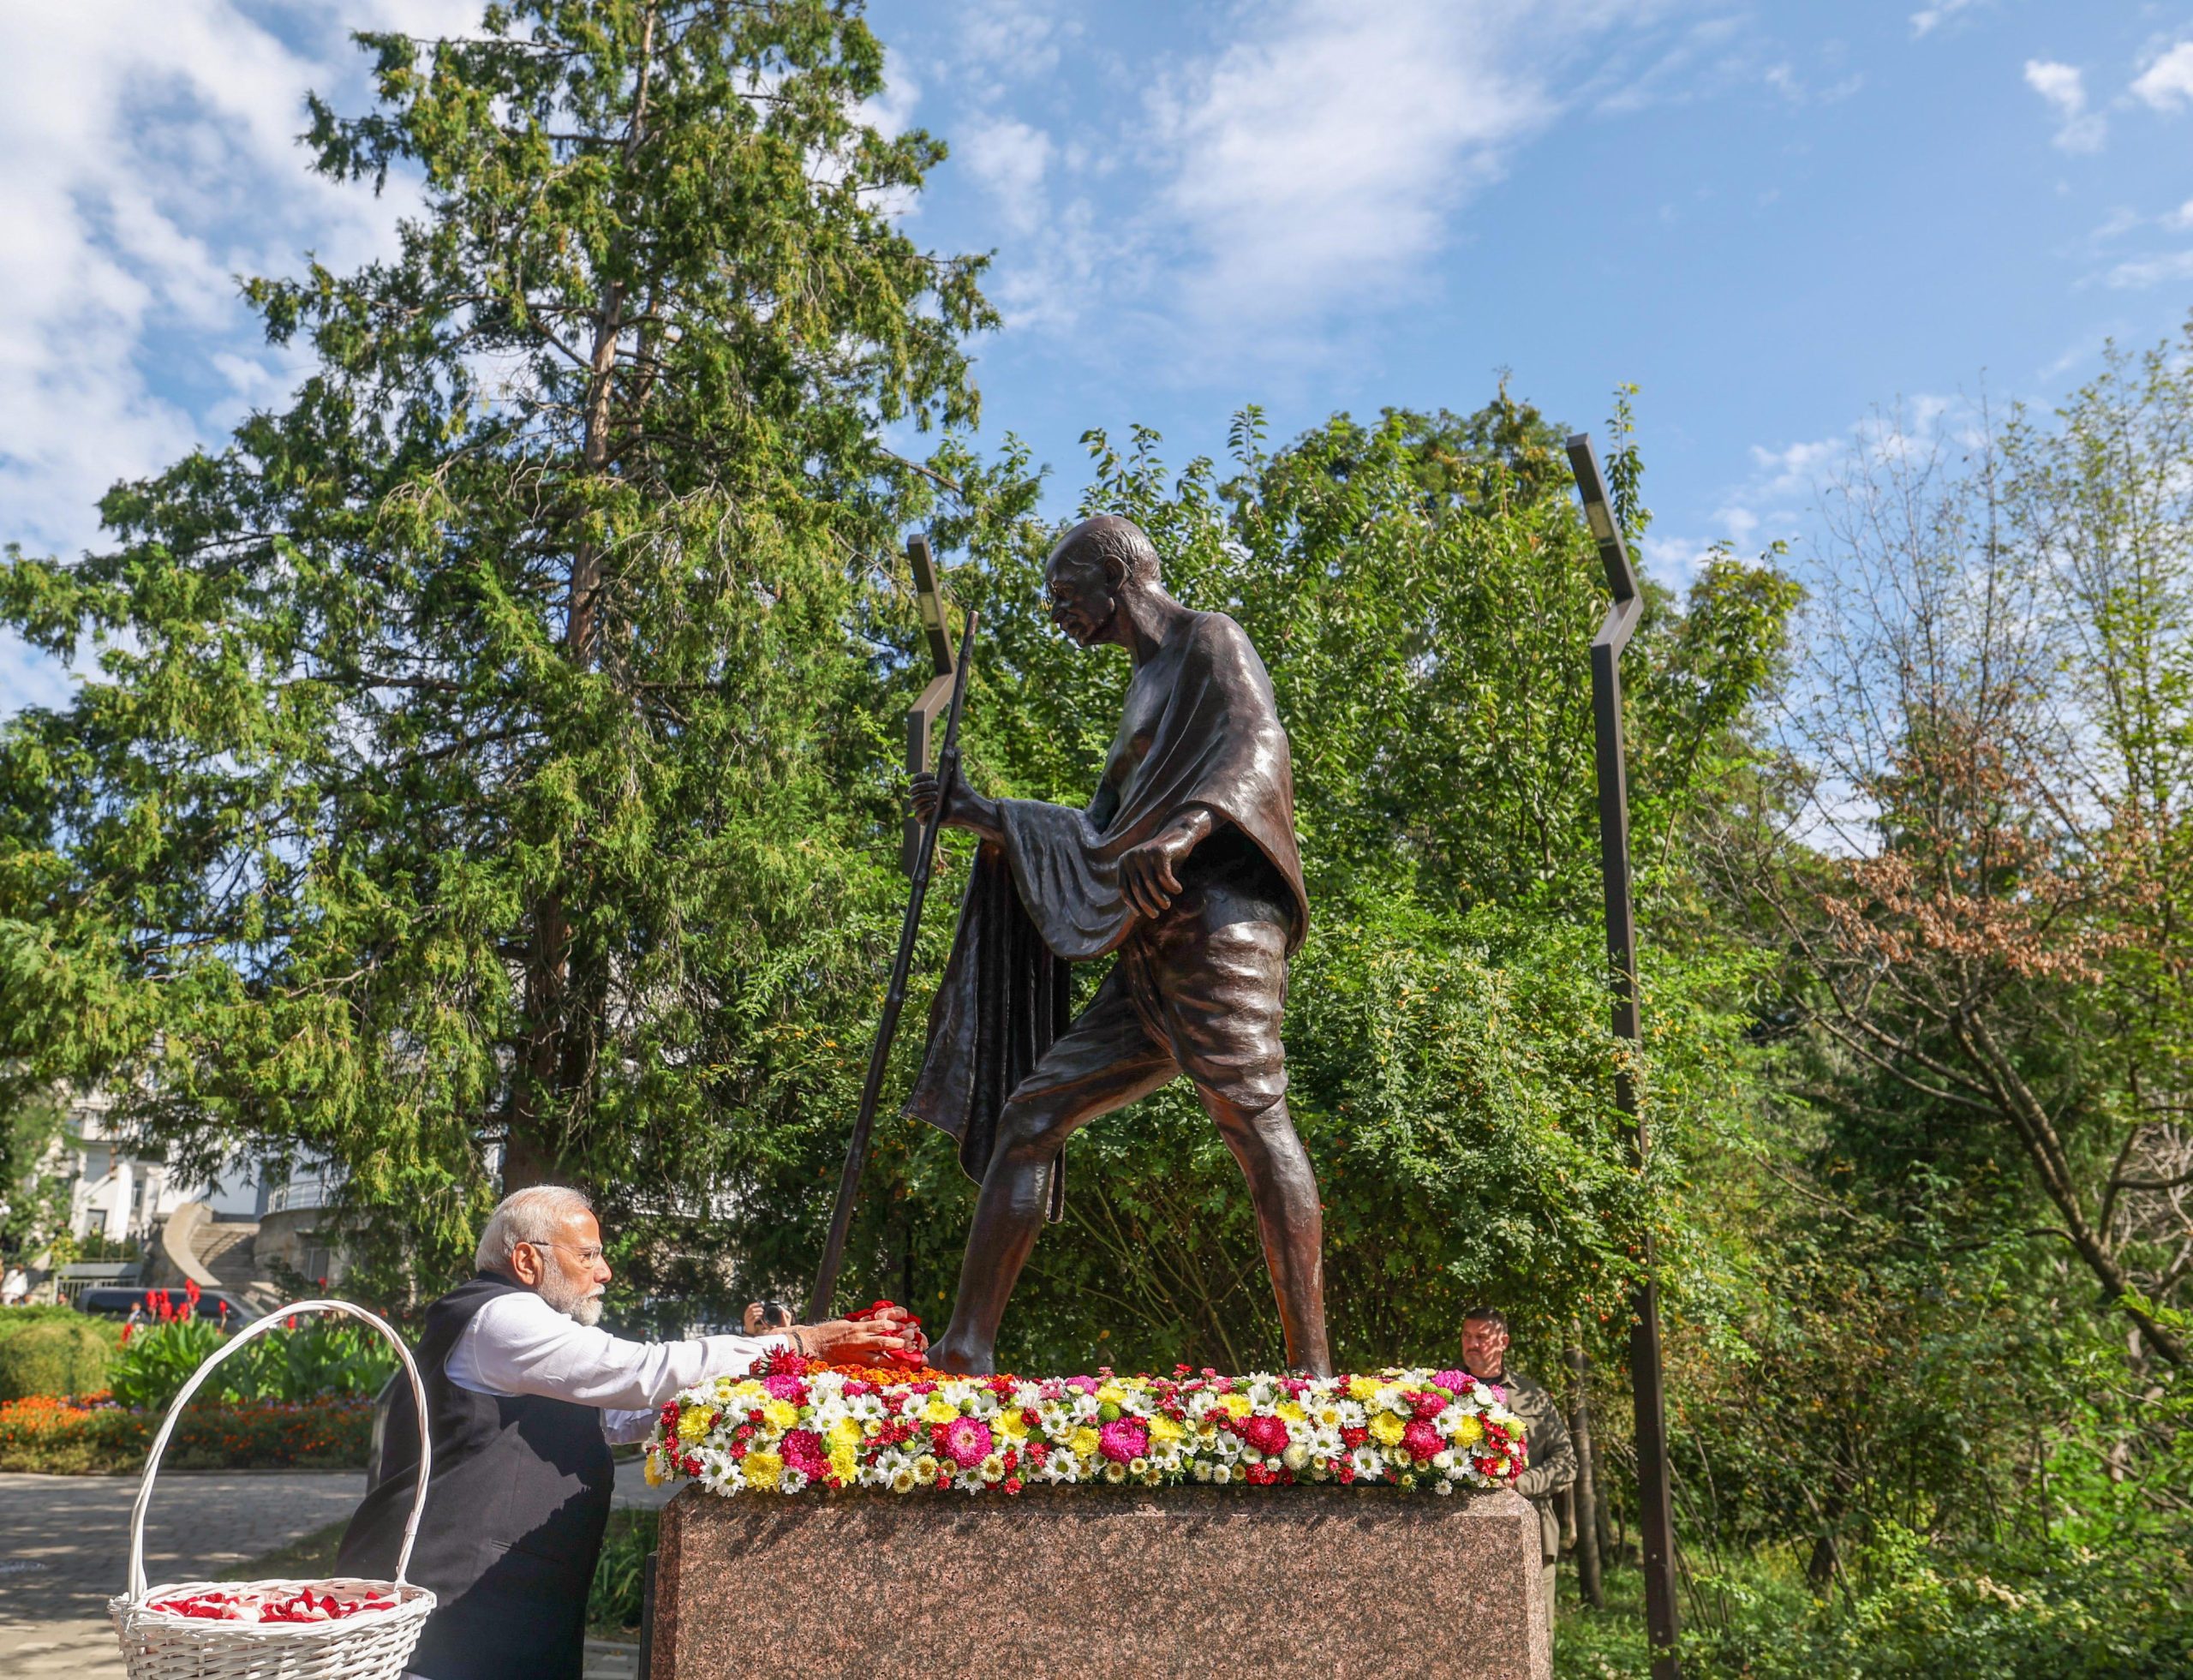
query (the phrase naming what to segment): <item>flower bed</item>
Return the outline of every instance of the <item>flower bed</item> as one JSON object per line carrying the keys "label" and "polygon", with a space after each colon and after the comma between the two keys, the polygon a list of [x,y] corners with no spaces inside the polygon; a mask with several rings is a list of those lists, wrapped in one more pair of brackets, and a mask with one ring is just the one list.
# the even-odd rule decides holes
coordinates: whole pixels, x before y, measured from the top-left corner
{"label": "flower bed", "polygon": [[[269,1402],[193,1405],[182,1413],[164,1461],[164,1468],[355,1468],[364,1465],[370,1438],[372,1402],[351,1397],[293,1403]],[[44,1396],[0,1404],[0,1470],[70,1474],[134,1474],[140,1471],[164,1414],[117,1406],[103,1395],[78,1399]]]}
{"label": "flower bed", "polygon": [[1524,1468],[1523,1426],[1498,1390],[1458,1371],[1401,1370],[1323,1379],[1263,1375],[1229,1377],[1179,1367],[1173,1377],[1097,1375],[1041,1380],[834,1367],[780,1351],[744,1378],[720,1378],[685,1390],[665,1407],[647,1449],[646,1472],[651,1484],[684,1476],[720,1496],[857,1488],[903,1494],[927,1489],[1018,1493],[1029,1483],[1239,1486],[1377,1485],[1439,1493],[1509,1486]]}

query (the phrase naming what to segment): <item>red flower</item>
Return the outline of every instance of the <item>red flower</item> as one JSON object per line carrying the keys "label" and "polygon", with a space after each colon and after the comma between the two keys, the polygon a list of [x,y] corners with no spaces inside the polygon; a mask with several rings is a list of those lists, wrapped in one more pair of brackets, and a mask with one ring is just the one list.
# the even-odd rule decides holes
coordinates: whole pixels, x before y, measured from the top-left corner
{"label": "red flower", "polygon": [[1402,1444],[1413,1457],[1419,1461],[1429,1461],[1433,1456],[1444,1449],[1446,1443],[1433,1424],[1419,1417],[1407,1425],[1403,1432]]}
{"label": "red flower", "polygon": [[1287,1428],[1283,1421],[1275,1416],[1253,1415],[1241,1420],[1240,1429],[1242,1438],[1255,1450],[1267,1456],[1276,1456],[1285,1450],[1288,1439]]}
{"label": "red flower", "polygon": [[1024,1485],[1017,1476],[1008,1476],[1002,1484],[1003,1491],[1009,1495],[1017,1495],[1021,1492]]}
{"label": "red flower", "polygon": [[1351,1450],[1362,1446],[1368,1438],[1368,1432],[1365,1428],[1350,1426],[1341,1429],[1341,1437],[1346,1446]]}

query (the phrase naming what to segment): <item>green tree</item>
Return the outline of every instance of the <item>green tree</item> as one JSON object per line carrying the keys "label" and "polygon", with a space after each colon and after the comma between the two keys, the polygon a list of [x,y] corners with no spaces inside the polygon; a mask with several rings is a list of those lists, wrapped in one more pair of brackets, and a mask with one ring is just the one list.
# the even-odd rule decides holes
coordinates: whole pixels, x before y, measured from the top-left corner
{"label": "green tree", "polygon": [[415,172],[427,205],[385,263],[247,284],[273,341],[308,345],[313,370],[286,408],[251,416],[227,446],[109,493],[101,511],[113,546],[74,564],[10,554],[0,577],[0,621],[57,654],[93,644],[99,667],[66,708],[21,714],[0,736],[0,1044],[27,1079],[101,1081],[121,1099],[115,1116],[197,1170],[239,1142],[339,1162],[366,1237],[436,1279],[461,1259],[500,1151],[505,1187],[559,1176],[604,1192],[642,1269],[660,1252],[640,1215],[690,1223],[721,1198],[726,1127],[842,1090],[846,1072],[824,1028],[863,1008],[893,888],[881,761],[899,612],[873,568],[929,494],[929,480],[879,441],[882,425],[973,420],[962,336],[990,323],[974,259],[927,254],[887,213],[945,154],[925,133],[883,135],[861,113],[883,87],[883,56],[852,0],[535,0],[492,9],[468,39],[369,35],[378,101],[358,118],[312,103],[314,166],[343,181]]}

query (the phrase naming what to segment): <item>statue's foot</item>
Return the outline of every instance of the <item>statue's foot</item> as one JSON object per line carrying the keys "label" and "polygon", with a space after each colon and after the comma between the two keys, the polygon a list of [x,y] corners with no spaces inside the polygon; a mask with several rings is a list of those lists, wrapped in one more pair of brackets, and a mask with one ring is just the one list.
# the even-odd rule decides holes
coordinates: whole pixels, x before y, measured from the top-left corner
{"label": "statue's foot", "polygon": [[926,1361],[935,1369],[959,1375],[982,1376],[994,1374],[995,1364],[993,1349],[949,1329],[944,1336],[929,1346]]}

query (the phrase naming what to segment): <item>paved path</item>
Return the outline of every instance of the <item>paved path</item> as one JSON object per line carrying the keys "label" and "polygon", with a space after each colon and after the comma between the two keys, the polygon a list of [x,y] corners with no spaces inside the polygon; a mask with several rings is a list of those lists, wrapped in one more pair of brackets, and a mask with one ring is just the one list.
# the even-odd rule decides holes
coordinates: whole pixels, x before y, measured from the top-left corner
{"label": "paved path", "polygon": [[[0,1474],[0,1671],[13,1680],[122,1680],[124,1671],[106,1614],[106,1601],[125,1586],[129,1515],[138,1486],[137,1478]],[[166,1472],[158,1479],[147,1522],[146,1569],[152,1582],[205,1578],[294,1541],[348,1516],[364,1490],[362,1472],[293,1471],[252,1473]],[[674,1489],[648,1489],[635,1462],[619,1466],[618,1504],[659,1506]],[[616,1675],[616,1653],[589,1653],[589,1674]]]}

